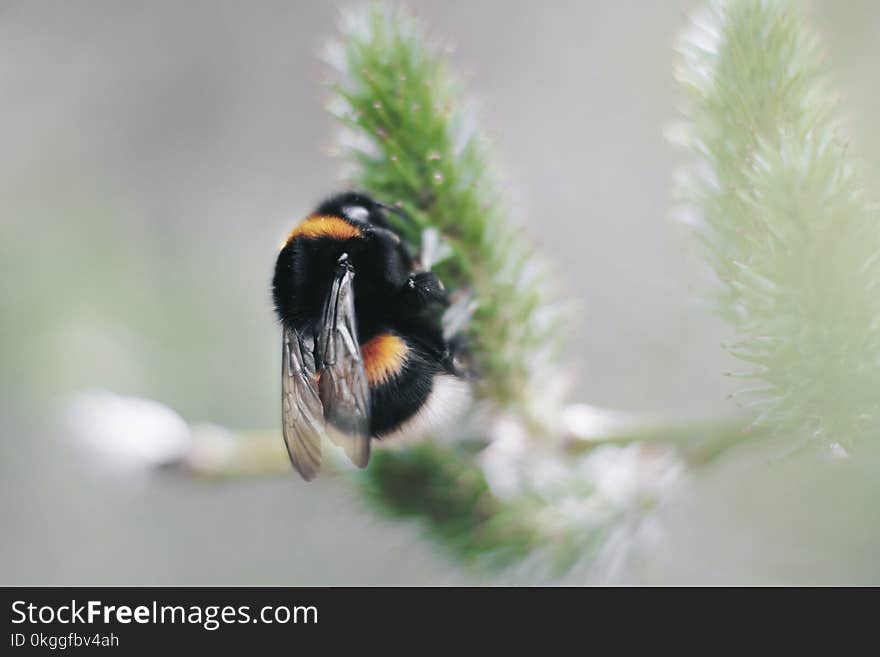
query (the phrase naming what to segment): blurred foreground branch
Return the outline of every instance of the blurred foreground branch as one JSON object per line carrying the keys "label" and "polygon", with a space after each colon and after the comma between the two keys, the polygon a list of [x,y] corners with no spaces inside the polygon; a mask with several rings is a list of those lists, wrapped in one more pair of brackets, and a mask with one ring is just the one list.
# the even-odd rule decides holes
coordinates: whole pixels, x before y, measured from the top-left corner
{"label": "blurred foreground branch", "polygon": [[738,375],[755,382],[736,397],[753,412],[752,427],[769,427],[780,433],[814,437],[826,444],[854,445],[861,436],[876,434],[880,417],[877,392],[880,379],[880,212],[866,200],[835,119],[837,102],[824,81],[820,47],[803,20],[798,4],[781,0],[740,0],[712,3],[694,19],[680,46],[682,58],[677,75],[687,96],[684,119],[675,137],[691,154],[692,164],[684,173],[679,192],[685,204],[681,217],[692,227],[715,278],[719,313],[730,322],[737,335],[727,349],[745,363],[746,371]]}

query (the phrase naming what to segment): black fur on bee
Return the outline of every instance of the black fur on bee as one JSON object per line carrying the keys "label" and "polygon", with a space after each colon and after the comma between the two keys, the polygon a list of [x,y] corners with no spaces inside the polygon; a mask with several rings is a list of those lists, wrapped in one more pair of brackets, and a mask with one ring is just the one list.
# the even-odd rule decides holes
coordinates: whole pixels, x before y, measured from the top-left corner
{"label": "black fur on bee", "polygon": [[385,212],[395,210],[363,194],[348,192],[329,198],[290,232],[277,258],[272,285],[274,305],[283,328],[282,423],[285,440],[293,465],[306,480],[315,477],[321,465],[321,437],[325,435],[343,447],[356,466],[365,467],[369,459],[370,440],[427,431],[445,415],[459,413],[468,402],[468,387],[456,370],[453,350],[442,334],[442,313],[450,302],[446,289],[433,272],[417,271],[417,260],[393,228]]}

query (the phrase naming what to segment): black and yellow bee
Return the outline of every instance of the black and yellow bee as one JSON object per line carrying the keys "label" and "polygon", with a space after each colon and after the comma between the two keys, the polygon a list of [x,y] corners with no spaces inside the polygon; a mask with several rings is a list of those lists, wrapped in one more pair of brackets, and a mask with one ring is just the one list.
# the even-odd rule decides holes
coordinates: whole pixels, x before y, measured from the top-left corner
{"label": "black and yellow bee", "polygon": [[321,440],[324,435],[343,448],[353,463],[362,468],[368,464],[371,439],[402,437],[426,432],[467,404],[470,388],[458,372],[450,345],[443,335],[441,316],[449,301],[445,288],[434,273],[419,270],[419,262],[391,226],[386,211],[397,211],[362,194],[350,192],[329,198],[290,232],[278,256],[273,281],[274,304],[283,328],[282,367],[282,425],[284,438],[292,464],[307,481],[315,477],[322,463]]}

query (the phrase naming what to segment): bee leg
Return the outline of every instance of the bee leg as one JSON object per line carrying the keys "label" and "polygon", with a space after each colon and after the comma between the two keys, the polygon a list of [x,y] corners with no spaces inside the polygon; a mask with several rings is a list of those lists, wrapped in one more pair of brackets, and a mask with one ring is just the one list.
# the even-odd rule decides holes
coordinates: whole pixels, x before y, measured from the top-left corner
{"label": "bee leg", "polygon": [[436,275],[430,272],[419,272],[409,276],[398,290],[396,300],[393,306],[392,327],[404,334],[417,338],[438,357],[446,348],[443,333],[442,319],[444,310],[449,304],[447,292]]}

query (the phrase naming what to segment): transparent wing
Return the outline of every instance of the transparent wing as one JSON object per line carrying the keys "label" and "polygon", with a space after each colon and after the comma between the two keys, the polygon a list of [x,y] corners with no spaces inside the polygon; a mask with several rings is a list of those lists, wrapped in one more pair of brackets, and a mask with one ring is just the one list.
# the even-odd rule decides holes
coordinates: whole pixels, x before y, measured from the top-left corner
{"label": "transparent wing", "polygon": [[310,481],[318,474],[322,463],[321,440],[325,433],[322,402],[319,395],[314,352],[315,338],[299,335],[295,330],[285,327],[283,334],[282,393],[282,428],[285,444],[293,466],[305,480]]}
{"label": "transparent wing", "polygon": [[362,468],[368,464],[370,453],[369,424],[369,388],[358,342],[353,289],[354,272],[347,260],[347,256],[343,255],[339,262],[324,309],[318,343],[320,357],[319,392],[327,422],[327,434],[333,442],[342,447],[353,463]]}

